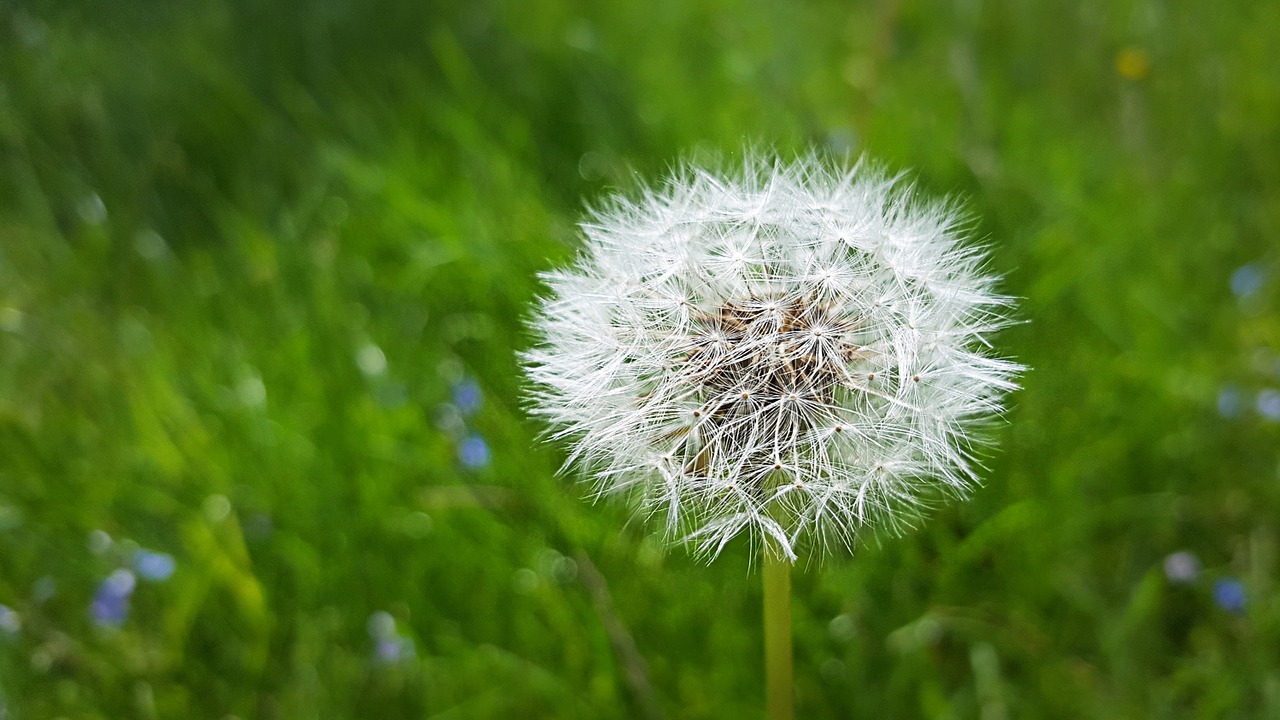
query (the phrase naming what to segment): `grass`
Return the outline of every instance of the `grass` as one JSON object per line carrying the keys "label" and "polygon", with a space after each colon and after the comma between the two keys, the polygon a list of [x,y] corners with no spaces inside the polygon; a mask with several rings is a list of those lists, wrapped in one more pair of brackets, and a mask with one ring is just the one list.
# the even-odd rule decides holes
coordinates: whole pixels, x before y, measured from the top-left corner
{"label": "grass", "polygon": [[[553,475],[564,449],[542,444],[522,411],[515,358],[538,272],[571,258],[582,205],[689,156],[763,142],[788,152],[812,146],[869,154],[912,175],[925,191],[963,196],[1027,322],[1004,334],[1000,345],[1032,368],[999,434],[982,490],[901,539],[870,539],[854,554],[794,576],[797,696],[800,717],[1248,718],[1280,715],[1280,427],[1267,402],[1280,383],[1280,96],[1275,3],[991,2],[772,5],[758,2],[468,3],[189,3],[0,3],[0,603],[18,613],[20,630],[0,633],[0,704],[11,718],[206,718],[761,717],[763,706],[759,585],[740,546],[707,567],[662,547],[622,507],[584,503],[581,488]],[[177,570],[166,582],[140,581],[118,629],[95,623],[88,609],[102,581],[140,546],[173,555]],[[369,620],[385,611],[414,652],[379,661]],[[1187,585],[1165,576],[1165,556],[1189,549],[1204,567]],[[1214,602],[1215,580],[1242,580],[1248,603],[1235,613]],[[482,389],[481,408],[463,414],[453,396],[468,381]],[[483,438],[489,458],[459,455],[471,437]]]}

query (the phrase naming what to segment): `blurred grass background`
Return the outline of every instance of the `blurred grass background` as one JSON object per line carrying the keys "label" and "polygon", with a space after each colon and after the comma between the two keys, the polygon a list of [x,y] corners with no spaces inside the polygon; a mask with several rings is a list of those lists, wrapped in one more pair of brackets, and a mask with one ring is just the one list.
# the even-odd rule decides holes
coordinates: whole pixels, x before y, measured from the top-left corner
{"label": "blurred grass background", "polygon": [[1030,367],[980,491],[915,532],[797,574],[795,627],[799,716],[886,718],[1280,718],[1280,280],[1280,3],[1261,2],[889,0],[882,3],[619,0],[609,3],[180,0],[106,3],[0,0],[0,718],[747,718],[763,716],[758,579],[741,544],[708,567],[660,547],[624,508],[584,503],[581,488],[553,475],[563,450],[542,445],[522,412],[515,354],[539,271],[572,258],[582,204],[697,152],[734,152],[747,142],[868,154],[913,173],[925,192],[965,197],[1027,322],[1002,335],[1000,345]]}

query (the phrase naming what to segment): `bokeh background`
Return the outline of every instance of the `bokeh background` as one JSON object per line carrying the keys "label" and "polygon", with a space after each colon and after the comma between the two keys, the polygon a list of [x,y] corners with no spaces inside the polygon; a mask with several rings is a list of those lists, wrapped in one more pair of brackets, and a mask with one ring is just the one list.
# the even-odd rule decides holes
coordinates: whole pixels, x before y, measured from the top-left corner
{"label": "bokeh background", "polygon": [[701,153],[737,153],[746,142],[874,157],[911,175],[926,193],[964,198],[1026,322],[1000,335],[999,347],[1032,368],[999,430],[981,490],[900,539],[869,539],[857,552],[795,575],[797,704],[802,718],[1280,718],[1280,112],[1280,3],[1195,0],[888,0],[883,3],[614,0],[609,3],[205,0],[74,2],[0,0],[0,718],[747,718],[763,716],[759,574],[741,543],[708,567],[661,545],[622,506],[589,504],[521,410],[517,360],[538,272],[571,259],[583,205]]}

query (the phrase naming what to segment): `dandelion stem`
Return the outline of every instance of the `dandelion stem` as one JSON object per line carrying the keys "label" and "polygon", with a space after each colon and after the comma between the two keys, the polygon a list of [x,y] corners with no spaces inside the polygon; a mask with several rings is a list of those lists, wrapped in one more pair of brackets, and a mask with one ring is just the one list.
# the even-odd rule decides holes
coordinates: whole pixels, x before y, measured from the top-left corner
{"label": "dandelion stem", "polygon": [[763,567],[764,596],[763,605],[765,645],[766,695],[769,720],[795,720],[794,703],[792,657],[790,563],[766,549],[764,550]]}

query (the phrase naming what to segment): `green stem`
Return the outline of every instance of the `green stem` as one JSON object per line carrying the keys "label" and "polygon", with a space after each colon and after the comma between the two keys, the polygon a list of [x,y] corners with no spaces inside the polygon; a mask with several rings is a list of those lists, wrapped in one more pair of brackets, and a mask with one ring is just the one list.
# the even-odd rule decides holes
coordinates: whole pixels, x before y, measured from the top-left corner
{"label": "green stem", "polygon": [[769,720],[795,720],[792,660],[790,562],[775,556],[765,548],[763,563],[764,599],[763,606],[765,643],[766,695]]}

